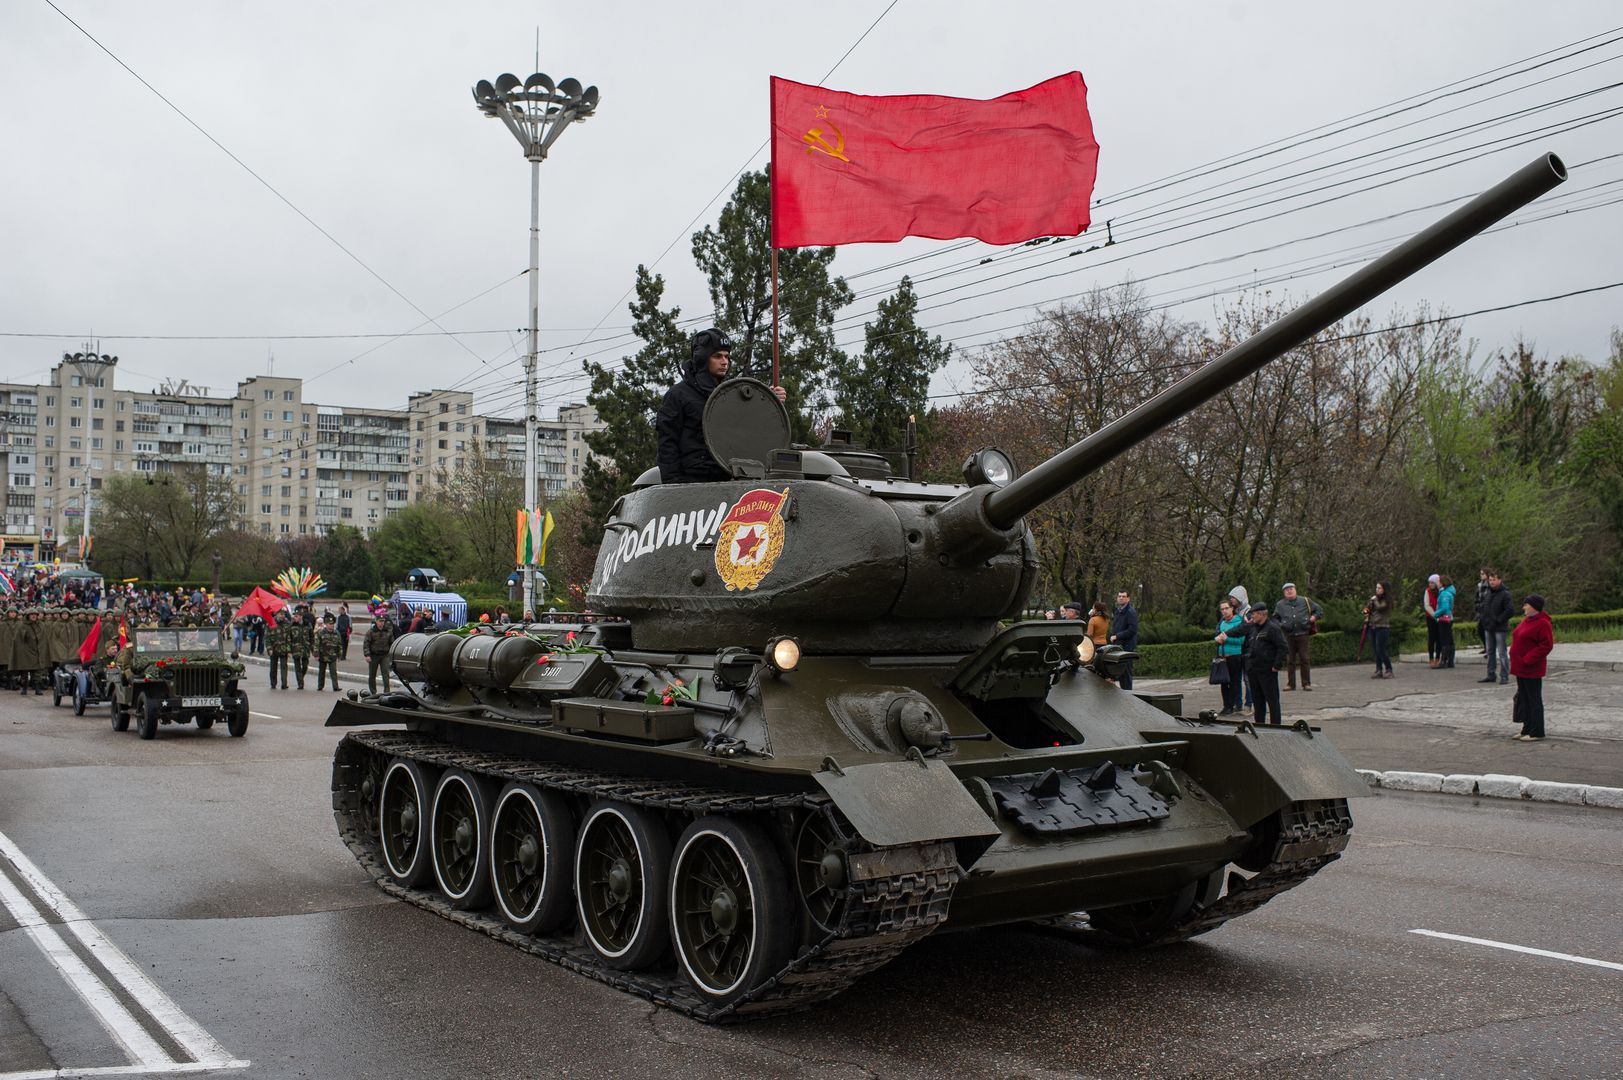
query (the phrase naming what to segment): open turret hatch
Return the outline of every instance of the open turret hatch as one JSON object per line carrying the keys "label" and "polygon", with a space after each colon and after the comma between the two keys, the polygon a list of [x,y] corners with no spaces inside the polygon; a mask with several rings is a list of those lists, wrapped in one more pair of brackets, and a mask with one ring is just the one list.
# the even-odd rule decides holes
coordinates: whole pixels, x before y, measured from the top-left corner
{"label": "open turret hatch", "polygon": [[713,457],[736,478],[766,478],[775,451],[791,446],[792,433],[788,411],[766,384],[748,377],[730,379],[717,386],[705,403],[704,430],[706,444]]}

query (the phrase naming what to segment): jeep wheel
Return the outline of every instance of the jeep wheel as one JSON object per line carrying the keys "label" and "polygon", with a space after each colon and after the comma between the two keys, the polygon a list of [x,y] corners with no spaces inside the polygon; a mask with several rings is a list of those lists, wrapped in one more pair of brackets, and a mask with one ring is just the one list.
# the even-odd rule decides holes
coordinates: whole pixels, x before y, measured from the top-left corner
{"label": "jeep wheel", "polygon": [[227,719],[229,734],[233,737],[242,737],[248,729],[250,712],[248,698],[244,695],[239,695]]}
{"label": "jeep wheel", "polygon": [[132,709],[135,714],[138,736],[144,740],[151,740],[156,736],[159,724],[159,707],[156,700],[148,697],[144,692],[136,696],[133,702]]}
{"label": "jeep wheel", "polygon": [[122,708],[118,699],[115,695],[110,701],[110,705],[112,729],[116,732],[123,732],[128,730],[130,719],[130,712]]}

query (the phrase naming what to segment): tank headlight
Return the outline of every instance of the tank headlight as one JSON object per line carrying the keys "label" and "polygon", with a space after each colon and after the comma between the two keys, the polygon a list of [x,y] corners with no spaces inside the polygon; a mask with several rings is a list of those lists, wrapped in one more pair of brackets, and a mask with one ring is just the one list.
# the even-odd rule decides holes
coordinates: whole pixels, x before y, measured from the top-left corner
{"label": "tank headlight", "polygon": [[777,672],[792,672],[798,665],[801,655],[800,646],[794,638],[785,636],[772,639],[768,644],[766,652],[767,663]]}
{"label": "tank headlight", "polygon": [[997,487],[1005,486],[1015,478],[1016,470],[1011,458],[999,449],[988,447],[976,451],[966,459],[962,470],[966,481],[971,486],[987,484]]}
{"label": "tank headlight", "polygon": [[1095,644],[1091,638],[1083,637],[1076,647],[1076,651],[1079,663],[1086,666],[1093,660],[1095,652]]}

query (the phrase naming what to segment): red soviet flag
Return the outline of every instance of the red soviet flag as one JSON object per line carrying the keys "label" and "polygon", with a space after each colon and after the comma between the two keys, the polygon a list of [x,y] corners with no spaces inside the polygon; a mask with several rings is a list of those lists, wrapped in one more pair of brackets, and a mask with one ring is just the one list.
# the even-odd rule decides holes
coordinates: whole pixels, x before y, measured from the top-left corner
{"label": "red soviet flag", "polygon": [[924,95],[874,97],[834,91],[772,78],[772,244],[780,248],[895,241],[909,235],[942,239],[970,237],[997,244],[1016,243],[1042,236],[1073,236],[1087,229],[1098,151],[1086,105],[1086,87],[1080,73],[1073,72],[989,101]]}

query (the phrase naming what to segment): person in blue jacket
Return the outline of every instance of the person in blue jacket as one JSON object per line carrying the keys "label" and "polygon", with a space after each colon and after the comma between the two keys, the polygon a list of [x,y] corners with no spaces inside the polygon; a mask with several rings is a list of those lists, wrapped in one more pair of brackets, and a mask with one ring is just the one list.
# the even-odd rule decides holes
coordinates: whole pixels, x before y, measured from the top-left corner
{"label": "person in blue jacket", "polygon": [[1453,668],[1455,664],[1455,643],[1453,626],[1456,589],[1451,578],[1447,575],[1440,575],[1436,611],[1439,639],[1440,668]]}
{"label": "person in blue jacket", "polygon": [[[1139,625],[1138,615],[1131,605],[1127,590],[1122,590],[1117,595],[1110,643],[1118,645],[1125,651],[1131,652],[1136,651]],[[1132,689],[1132,662],[1128,661],[1123,669],[1117,685],[1122,689]]]}
{"label": "person in blue jacket", "polygon": [[1248,627],[1245,616],[1237,612],[1234,601],[1226,598],[1220,605],[1220,618],[1215,639],[1219,658],[1225,661],[1229,680],[1221,685],[1223,705],[1220,715],[1230,715],[1241,711],[1242,692],[1241,687],[1245,677],[1242,652]]}

